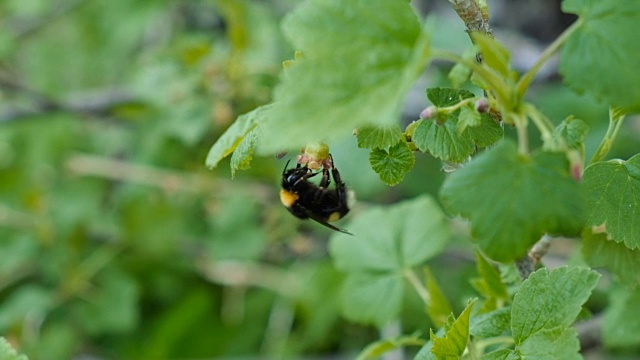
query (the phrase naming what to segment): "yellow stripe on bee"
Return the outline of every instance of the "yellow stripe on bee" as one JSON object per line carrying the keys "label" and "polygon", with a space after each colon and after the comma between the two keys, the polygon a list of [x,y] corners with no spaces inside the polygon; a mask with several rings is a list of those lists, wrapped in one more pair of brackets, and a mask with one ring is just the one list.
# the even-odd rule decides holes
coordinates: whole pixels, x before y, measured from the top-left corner
{"label": "yellow stripe on bee", "polygon": [[283,205],[287,207],[292,207],[299,198],[300,197],[296,194],[283,189],[280,192],[280,198]]}
{"label": "yellow stripe on bee", "polygon": [[338,212],[334,212],[328,217],[327,222],[331,222],[339,220],[341,217],[342,219],[342,214]]}

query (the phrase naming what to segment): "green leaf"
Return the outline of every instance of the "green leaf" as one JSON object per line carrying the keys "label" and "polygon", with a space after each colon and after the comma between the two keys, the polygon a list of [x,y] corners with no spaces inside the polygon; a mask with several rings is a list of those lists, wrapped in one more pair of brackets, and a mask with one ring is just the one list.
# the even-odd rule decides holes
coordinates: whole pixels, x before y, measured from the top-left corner
{"label": "green leaf", "polygon": [[429,153],[435,157],[447,161],[457,163],[461,163],[467,160],[470,155],[474,153],[473,140],[468,132],[458,133],[456,121],[450,119],[440,126],[436,121],[422,120],[414,132],[413,140],[420,151]]}
{"label": "green leaf", "polygon": [[577,333],[573,328],[564,328],[560,327],[551,329],[543,329],[533,334],[517,347],[518,352],[524,359],[544,359],[581,360],[583,356],[579,355],[580,345]]}
{"label": "green leaf", "polygon": [[470,330],[471,334],[477,337],[484,338],[497,337],[509,331],[511,324],[511,307],[505,307],[493,311],[475,316],[471,319]]}
{"label": "green leaf", "polygon": [[471,34],[475,45],[479,48],[482,55],[483,61],[484,64],[493,69],[504,78],[511,78],[510,62],[510,55],[508,50],[499,42],[493,38],[485,34],[475,32]]}
{"label": "green leaf", "polygon": [[608,239],[606,234],[602,233],[594,234],[591,229],[586,229],[583,233],[582,250],[583,256],[590,266],[597,267],[604,267],[613,273],[626,285],[632,287],[637,287],[640,283],[640,249],[631,250],[624,245]]}
{"label": "green leaf", "polygon": [[617,160],[595,163],[585,169],[583,180],[589,195],[588,200],[588,217],[587,224],[593,226],[604,226],[608,235],[615,241],[621,243],[631,249],[640,249],[640,153],[627,161]]}
{"label": "green leaf", "polygon": [[421,264],[440,253],[450,238],[450,231],[445,217],[438,205],[431,197],[425,195],[411,200],[401,202],[393,206],[377,207],[362,213],[349,225],[355,236],[337,233],[331,237],[330,252],[337,267],[344,271],[402,272],[407,269]]}
{"label": "green leaf", "polygon": [[517,346],[523,345],[526,340],[533,336],[536,342],[546,340],[548,334],[538,334],[543,330],[567,329],[574,322],[598,281],[600,276],[597,272],[584,268],[565,266],[549,271],[545,268],[540,269],[531,274],[522,284],[513,301],[512,308],[511,324],[514,340]]}
{"label": "green leaf", "polygon": [[[414,142],[420,151],[430,153],[434,156],[443,160],[458,163],[464,162],[475,150],[474,144],[482,147],[491,145],[502,137],[503,131],[499,124],[494,121],[489,114],[480,114],[479,124],[475,120],[467,121],[464,131],[460,132],[460,125],[461,109],[448,113],[437,115],[443,118],[436,121],[426,120],[421,120],[414,132],[412,137]],[[427,97],[436,107],[448,107],[456,104],[465,99],[472,98],[476,95],[465,89],[431,88],[427,91]]]}
{"label": "green leaf", "polygon": [[384,208],[373,208],[364,212],[350,224],[349,229],[353,231],[354,236],[338,233],[331,237],[330,252],[337,268],[348,273],[347,282],[344,289],[343,303],[347,316],[354,320],[382,325],[393,318],[400,311],[405,270],[422,264],[442,251],[450,236],[449,229],[444,215],[434,200],[425,196]]}
{"label": "green leaf", "polygon": [[15,291],[9,294],[7,298],[3,300],[3,304],[0,308],[0,333],[6,333],[9,328],[24,321],[27,316],[33,316],[46,317],[48,313],[54,305],[55,301],[55,295],[49,290],[37,285],[27,285],[19,288]]}
{"label": "green leaf", "polygon": [[397,317],[401,309],[404,290],[404,285],[402,275],[397,273],[379,273],[358,272],[349,274],[344,284],[342,295],[342,307],[345,317],[352,321],[369,324],[373,324],[381,328],[386,325]]}
{"label": "green leaf", "polygon": [[396,185],[402,181],[406,173],[412,169],[415,162],[415,156],[408,146],[406,142],[402,141],[397,144],[388,150],[377,148],[371,151],[369,160],[372,168],[380,177],[382,181],[391,186]]}
{"label": "green leaf", "polygon": [[250,164],[253,159],[253,154],[256,147],[260,132],[260,127],[256,127],[245,135],[241,142],[235,149],[231,157],[230,166],[231,167],[232,179],[235,175],[237,170],[246,170],[250,168]]}
{"label": "green leaf", "polygon": [[28,360],[27,356],[18,354],[18,353],[4,337],[0,337],[0,360]]}
{"label": "green leaf", "polygon": [[523,359],[513,350],[505,349],[501,349],[483,355],[480,360],[516,360]]}
{"label": "green leaf", "polygon": [[460,134],[464,131],[469,127],[475,127],[481,125],[481,114],[476,111],[472,106],[463,106],[460,110],[456,129]]}
{"label": "green leaf", "polygon": [[[266,105],[257,108],[250,112],[240,116],[211,147],[206,159],[206,166],[210,168],[216,167],[221,160],[236,150],[249,134],[252,133],[254,137],[258,135],[253,133],[257,126],[262,123],[273,105]],[[248,166],[256,139],[254,138],[249,143],[242,146],[239,154],[235,154],[238,168]],[[235,173],[233,166],[232,173]]]}
{"label": "green leaf", "polygon": [[463,311],[459,317],[455,320],[449,329],[445,332],[445,336],[442,338],[432,338],[433,346],[431,351],[435,355],[437,359],[441,359],[460,358],[466,347],[469,336],[469,320],[472,308],[476,300],[472,300]]}
{"label": "green leaf", "polygon": [[425,344],[425,340],[415,335],[411,335],[409,336],[403,336],[391,339],[383,339],[375,342],[369,345],[358,354],[355,360],[361,360],[378,359],[379,357],[387,352],[406,346],[421,346]]}
{"label": "green leaf", "polygon": [[403,133],[397,124],[394,125],[386,127],[364,127],[358,130],[357,140],[359,148],[366,148],[370,149],[379,148],[387,148],[395,145],[401,141]]}
{"label": "green leaf", "polygon": [[481,277],[472,279],[472,284],[477,291],[484,296],[485,300],[481,310],[484,312],[494,310],[498,307],[498,302],[504,302],[508,298],[506,285],[503,282],[498,270],[494,267],[477,251],[476,256],[477,269]]}
{"label": "green leaf", "polygon": [[640,73],[636,70],[640,56],[640,43],[635,35],[638,22],[640,22],[640,2],[624,0],[601,1],[597,0],[565,0],[562,4],[563,12],[578,14],[580,23],[576,31],[571,34],[564,45],[559,69],[566,83],[578,92],[588,92],[610,104],[622,107],[631,112],[640,112]]}
{"label": "green leaf", "polygon": [[406,94],[428,61],[429,27],[428,23],[421,31],[419,19],[407,2],[394,0],[358,0],[345,2],[341,0],[312,0],[303,3],[285,18],[283,29],[295,49],[302,52],[302,57],[286,69],[275,92],[275,108],[265,128],[265,136],[270,142],[261,142],[260,152],[272,152],[282,148],[301,146],[310,141],[320,141],[339,136],[350,134],[354,128],[366,126],[391,126],[397,123]]}
{"label": "green leaf", "polygon": [[640,305],[640,289],[630,289],[620,287],[609,293],[610,305],[606,308],[603,319],[602,332],[604,343],[607,348],[628,349],[636,349],[640,347],[640,338],[638,335],[640,332]]}
{"label": "green leaf", "polygon": [[453,312],[452,308],[436,279],[428,268],[425,268],[424,275],[425,273],[425,281],[427,290],[430,296],[430,300],[426,305],[428,314],[434,326],[439,327],[443,326],[447,320],[448,316]]}
{"label": "green leaf", "polygon": [[558,137],[563,139],[567,146],[572,149],[580,149],[584,144],[585,139],[589,129],[588,125],[582,120],[569,117],[561,122],[555,129],[553,135],[554,137]]}
{"label": "green leaf", "polygon": [[[472,73],[471,69],[462,63],[456,63],[452,68],[448,74],[448,77],[451,83],[454,88],[460,88],[470,77]],[[472,62],[476,61],[476,55],[480,50],[475,46],[471,46],[463,53],[462,58],[468,61]]]}
{"label": "green leaf", "polygon": [[460,215],[470,220],[472,235],[486,255],[497,261],[507,262],[521,257],[544,233],[572,235],[579,233],[583,225],[583,198],[579,186],[570,176],[566,157],[560,153],[539,152],[527,157],[519,155],[515,144],[509,140],[505,140],[476,158],[468,165],[451,174],[445,181],[440,193],[444,205],[451,213]]}

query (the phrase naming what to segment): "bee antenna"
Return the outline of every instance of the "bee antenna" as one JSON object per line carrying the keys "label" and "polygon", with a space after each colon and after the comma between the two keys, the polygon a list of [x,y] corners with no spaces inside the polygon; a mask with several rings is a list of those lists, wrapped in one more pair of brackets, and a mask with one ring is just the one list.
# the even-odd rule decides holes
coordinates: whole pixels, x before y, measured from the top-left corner
{"label": "bee antenna", "polygon": [[283,170],[282,175],[284,175],[284,173],[285,173],[289,163],[290,163],[291,160],[289,159],[285,165],[284,169]]}

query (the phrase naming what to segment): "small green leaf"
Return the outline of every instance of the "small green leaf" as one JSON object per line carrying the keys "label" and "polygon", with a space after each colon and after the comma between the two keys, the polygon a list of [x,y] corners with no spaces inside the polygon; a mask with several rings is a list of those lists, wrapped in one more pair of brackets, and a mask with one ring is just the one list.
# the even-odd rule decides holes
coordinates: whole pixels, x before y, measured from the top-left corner
{"label": "small green leaf", "polygon": [[463,106],[460,110],[456,126],[456,130],[460,133],[464,131],[469,127],[475,127],[481,125],[481,114],[476,111],[472,106]]}
{"label": "small green leaf", "polygon": [[563,47],[559,69],[566,83],[578,92],[588,92],[610,104],[619,106],[631,112],[640,112],[640,73],[637,68],[640,57],[640,43],[635,35],[635,30],[640,19],[640,1],[618,0],[601,1],[595,0],[563,0],[562,7],[564,12],[576,14],[580,17],[578,29],[570,35]]}
{"label": "small green leaf", "polygon": [[559,328],[543,329],[533,334],[517,347],[518,353],[525,359],[546,359],[579,360],[583,359],[579,353],[580,345],[577,332],[572,328],[557,327]]}
{"label": "small green leaf", "polygon": [[430,27],[428,23],[421,29],[420,21],[407,2],[394,0],[358,0],[345,2],[341,0],[310,0],[302,3],[284,19],[283,30],[295,49],[301,51],[303,56],[285,70],[275,91],[275,109],[265,127],[265,137],[271,141],[260,142],[259,151],[269,153],[285,147],[301,146],[310,141],[319,141],[338,136],[347,136],[355,128],[366,126],[389,126],[397,123],[405,96],[428,61]]}
{"label": "small green leaf", "polygon": [[250,168],[250,164],[253,158],[253,154],[256,147],[260,132],[260,127],[256,127],[248,133],[246,135],[238,145],[232,154],[230,163],[232,178],[236,176],[235,175],[237,170],[246,170]]}
{"label": "small green leaf", "polygon": [[483,312],[494,310],[498,307],[498,302],[504,302],[508,298],[506,285],[502,281],[499,271],[494,267],[477,251],[476,256],[477,269],[481,277],[479,278],[472,279],[472,284],[477,291],[484,296],[485,300],[481,310]]}
{"label": "small green leaf", "polygon": [[499,42],[493,38],[485,34],[475,32],[471,34],[475,45],[479,48],[483,58],[483,63],[494,70],[505,78],[511,78],[510,59],[510,55],[508,50]]}
{"label": "small green leaf", "polygon": [[561,122],[555,129],[553,135],[554,137],[558,137],[563,139],[567,146],[572,149],[580,149],[584,144],[585,139],[589,129],[588,125],[582,120],[569,117]]}
{"label": "small green leaf", "polygon": [[[225,157],[232,153],[243,141],[247,135],[251,133],[258,125],[262,123],[273,105],[266,105],[255,109],[250,112],[240,116],[225,132],[216,142],[211,148],[206,159],[206,166],[210,168],[215,167]],[[239,159],[238,164],[245,166],[249,166],[246,162],[247,156],[246,154],[253,151],[253,148],[248,145],[253,145],[256,140],[252,139],[250,144],[243,146],[243,154],[239,154],[237,158]],[[246,161],[239,161],[244,158]]]}
{"label": "small green leaf", "polygon": [[582,250],[583,256],[590,266],[606,268],[614,274],[626,285],[630,287],[638,287],[640,284],[640,249],[631,250],[622,244],[608,239],[606,234],[602,233],[594,234],[590,229],[586,229],[583,233]]}
{"label": "small green leaf", "polygon": [[403,347],[410,346],[421,346],[425,344],[425,340],[415,335],[411,335],[409,336],[403,336],[396,338],[379,340],[369,345],[359,353],[355,360],[363,360],[378,359],[379,357],[387,352]]}
{"label": "small green leaf", "polygon": [[467,160],[470,155],[474,153],[473,141],[469,133],[465,131],[461,134],[458,133],[455,120],[450,120],[441,125],[434,121],[429,121],[423,120],[417,127],[414,133],[413,140],[420,151],[429,153],[435,157],[447,161],[457,163],[461,163]]}
{"label": "small green leaf", "polygon": [[399,313],[403,294],[405,270],[422,264],[442,251],[450,236],[449,229],[443,213],[433,199],[425,195],[414,200],[402,202],[393,206],[382,208],[374,208],[364,212],[351,223],[349,229],[356,235],[352,236],[338,233],[331,237],[330,252],[337,268],[348,273],[344,290],[343,303],[346,315],[353,320],[380,325],[384,325]]}
{"label": "small green leaf", "polygon": [[517,346],[521,345],[529,338],[535,335],[546,338],[546,334],[541,335],[537,334],[543,330],[567,329],[573,323],[598,282],[600,275],[596,272],[587,268],[569,267],[565,266],[549,271],[545,268],[540,269],[531,274],[522,284],[513,301],[511,325],[514,339]]}
{"label": "small green leaf", "polygon": [[395,145],[402,140],[402,132],[400,128],[397,124],[387,127],[364,127],[358,130],[357,140],[359,148],[366,148],[370,149],[379,148],[387,148]]}
{"label": "small green leaf", "polygon": [[[491,145],[502,138],[503,130],[488,114],[480,114],[480,121],[466,119],[467,124],[464,131],[460,132],[460,125],[461,109],[452,112],[440,115],[444,118],[436,120],[422,120],[417,126],[411,138],[421,152],[427,152],[440,159],[456,163],[461,163],[467,160],[475,151],[474,144],[482,147]],[[448,107],[456,104],[465,99],[472,98],[476,95],[465,89],[431,88],[427,91],[427,97],[436,107]],[[468,111],[476,111],[469,108]]]}
{"label": "small green leaf", "polygon": [[433,346],[431,351],[435,355],[437,359],[441,359],[460,358],[466,347],[469,336],[469,321],[472,307],[476,300],[472,300],[463,311],[460,316],[456,319],[451,326],[446,332],[444,338],[432,338]]}
{"label": "small green leaf", "polygon": [[0,360],[28,360],[27,356],[19,354],[4,337],[0,337]]}
{"label": "small green leaf", "polygon": [[[452,68],[448,74],[448,77],[454,88],[460,88],[470,77],[472,73],[471,69],[462,63],[456,63]],[[462,58],[470,62],[474,62],[476,58],[476,54],[480,51],[476,46],[472,46],[463,52]]]}
{"label": "small green leaf", "polygon": [[628,349],[636,349],[640,347],[640,320],[640,305],[640,288],[631,289],[620,287],[609,293],[610,304],[605,311],[603,321],[602,332],[604,343],[607,348]]}
{"label": "small green leaf", "polygon": [[640,249],[640,153],[627,161],[617,160],[595,163],[585,169],[583,179],[588,195],[588,216],[587,225],[594,226],[604,226],[607,234],[616,242],[622,243],[630,249]]}
{"label": "small green leaf", "polygon": [[406,173],[412,169],[415,162],[415,156],[408,146],[406,142],[401,141],[387,151],[383,149],[377,148],[371,151],[369,160],[372,168],[380,177],[380,179],[388,185],[392,186],[400,183],[403,179]]}
{"label": "small green leaf", "polygon": [[439,327],[443,326],[449,315],[453,311],[451,306],[436,279],[428,268],[425,268],[424,275],[425,273],[425,279],[427,290],[430,296],[430,302],[426,304],[428,314],[434,326]]}
{"label": "small green leaf", "polygon": [[505,140],[477,157],[468,165],[456,171],[446,179],[440,193],[443,202],[451,213],[470,219],[472,234],[484,253],[494,260],[506,262],[519,258],[545,233],[573,235],[578,234],[584,224],[583,215],[583,196],[578,184],[570,176],[566,157],[560,153],[539,152],[527,157],[519,155],[515,144],[509,140]]}

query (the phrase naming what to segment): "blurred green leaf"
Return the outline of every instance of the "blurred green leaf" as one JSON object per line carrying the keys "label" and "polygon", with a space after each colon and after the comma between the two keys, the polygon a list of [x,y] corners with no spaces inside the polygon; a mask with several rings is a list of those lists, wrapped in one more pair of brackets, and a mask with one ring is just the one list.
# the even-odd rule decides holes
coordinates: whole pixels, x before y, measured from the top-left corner
{"label": "blurred green leaf", "polygon": [[636,349],[640,347],[640,339],[637,335],[640,331],[640,324],[637,320],[640,316],[640,308],[638,305],[640,302],[640,289],[631,289],[620,287],[609,292],[609,300],[611,304],[605,311],[603,319],[602,331],[602,335],[604,343],[607,348],[618,349]]}
{"label": "blurred green leaf", "polygon": [[363,360],[378,359],[382,355],[390,351],[407,346],[419,346],[424,345],[426,341],[414,335],[404,336],[396,338],[379,340],[369,345],[358,354],[355,360]]}
{"label": "blurred green leaf", "polygon": [[504,78],[508,79],[512,77],[510,63],[510,54],[508,49],[504,47],[501,43],[490,36],[482,33],[475,32],[471,34],[474,43],[479,49],[483,59],[483,63],[494,70]]}
{"label": "blurred green leaf", "polygon": [[640,249],[631,250],[623,244],[610,240],[607,235],[603,233],[595,233],[590,229],[585,229],[582,234],[582,254],[589,265],[593,267],[604,267],[614,274],[627,286],[634,288],[640,286]]}
{"label": "blurred green leaf", "polygon": [[430,297],[430,302],[426,304],[428,314],[431,320],[436,327],[440,327],[444,325],[448,317],[453,311],[449,301],[446,297],[436,279],[432,274],[430,269],[426,268],[424,272],[425,276],[426,287]]}
{"label": "blurred green leaf", "polygon": [[[441,251],[448,240],[450,235],[444,217],[436,203],[429,197],[423,196],[413,200],[403,202],[385,209],[375,208],[363,213],[352,222],[350,229],[356,235],[336,234],[331,238],[330,251],[337,268],[348,273],[343,295],[343,302],[346,316],[360,322],[372,323],[382,326],[399,314],[403,292],[404,270],[421,264]],[[375,297],[381,301],[371,302]],[[383,223],[387,226],[378,226]]]}
{"label": "blurred green leaf", "polygon": [[0,360],[28,360],[28,358],[24,355],[19,354],[4,337],[0,337]]}
{"label": "blurred green leaf", "polygon": [[553,134],[555,137],[559,137],[563,139],[568,147],[574,149],[578,149],[584,145],[585,139],[589,130],[588,125],[582,120],[569,117],[561,122],[555,129]]}
{"label": "blurred green leaf", "polygon": [[264,154],[302,146],[308,142],[344,137],[354,129],[366,126],[391,126],[398,121],[404,97],[426,64],[428,56],[428,35],[426,30],[421,30],[419,20],[408,3],[394,0],[361,0],[346,2],[338,0],[316,0],[303,3],[286,18],[283,25],[285,34],[290,40],[294,48],[302,53],[302,57],[284,71],[281,82],[276,89],[274,109],[265,126],[265,137],[271,141],[261,143],[259,149]]}

